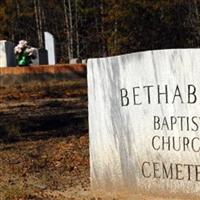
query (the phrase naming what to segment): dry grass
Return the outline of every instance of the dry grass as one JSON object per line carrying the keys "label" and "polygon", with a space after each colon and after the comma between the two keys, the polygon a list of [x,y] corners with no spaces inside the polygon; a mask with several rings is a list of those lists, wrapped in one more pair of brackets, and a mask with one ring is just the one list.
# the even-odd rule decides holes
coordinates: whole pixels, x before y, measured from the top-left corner
{"label": "dry grass", "polygon": [[[161,194],[156,196],[139,193],[132,196],[125,195],[101,194],[94,194],[89,191],[89,142],[88,135],[86,131],[88,125],[87,120],[87,113],[81,111],[87,110],[87,84],[85,79],[74,80],[52,81],[42,82],[32,81],[22,85],[8,86],[0,87],[0,136],[1,140],[0,145],[0,200],[164,200],[162,199],[172,200],[165,194]],[[29,139],[33,139],[30,135],[34,135],[34,141]],[[13,139],[17,137],[18,141]],[[190,198],[181,198],[184,199],[192,199]]]}
{"label": "dry grass", "polygon": [[66,138],[56,138],[47,140],[31,142],[21,142],[13,144],[1,144],[0,153],[0,181],[0,200],[27,199],[52,199],[51,196],[58,191],[62,193],[70,188],[74,188],[78,187],[87,189],[89,185],[89,163],[88,140],[87,134],[83,136],[70,136]]}
{"label": "dry grass", "polygon": [[68,80],[58,81],[54,80],[44,81],[33,81],[23,84],[17,84],[13,86],[6,86],[0,87],[0,103],[8,102],[13,101],[33,101],[38,99],[51,98],[65,98],[72,97],[87,96],[87,91],[86,80],[84,79],[80,79],[78,80]]}

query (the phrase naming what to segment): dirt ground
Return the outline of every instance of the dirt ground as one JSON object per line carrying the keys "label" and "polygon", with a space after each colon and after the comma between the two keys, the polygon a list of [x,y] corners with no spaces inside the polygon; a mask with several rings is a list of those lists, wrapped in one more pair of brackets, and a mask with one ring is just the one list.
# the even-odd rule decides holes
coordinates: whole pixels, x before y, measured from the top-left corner
{"label": "dirt ground", "polygon": [[81,78],[73,80],[66,80],[32,81],[22,84],[10,85],[1,85],[0,88],[0,200],[36,199],[72,199],[79,193],[85,194],[89,187],[89,167],[88,136],[87,107],[87,84],[85,78]]}
{"label": "dirt ground", "polygon": [[65,137],[51,138],[46,140],[26,141],[9,144],[0,144],[0,200],[32,200],[30,199],[38,200],[159,200],[168,199],[165,193],[165,198],[151,196],[149,195],[137,194],[133,196],[115,196],[111,194],[106,194],[96,195],[90,192],[89,169],[89,140],[87,132],[82,135],[74,135]]}
{"label": "dirt ground", "polygon": [[1,144],[0,149],[0,199],[4,200],[11,199],[9,200],[20,199],[72,199],[72,196],[81,191],[83,192],[88,190],[89,184],[89,163],[88,140],[88,134],[86,133],[81,136],[72,136],[56,138],[51,138],[46,140],[28,141],[19,142],[11,144]]}
{"label": "dirt ground", "polygon": [[[136,194],[132,197],[124,196],[115,196],[112,194],[94,194],[90,191],[89,168],[89,146],[87,112],[87,86],[86,79],[79,79],[80,80],[34,82],[30,82],[23,85],[5,86],[0,86],[0,200],[162,200],[162,193],[159,198],[150,195]],[[170,200],[165,193],[165,199]]]}

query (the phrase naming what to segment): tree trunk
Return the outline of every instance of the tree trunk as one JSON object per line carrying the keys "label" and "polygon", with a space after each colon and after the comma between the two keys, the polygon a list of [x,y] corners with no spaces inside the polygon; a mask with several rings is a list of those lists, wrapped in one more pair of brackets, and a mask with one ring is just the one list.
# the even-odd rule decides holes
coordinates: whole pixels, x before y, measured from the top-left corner
{"label": "tree trunk", "polygon": [[113,51],[116,51],[118,43],[117,35],[118,31],[118,23],[116,19],[115,18],[114,27],[114,34],[115,32],[114,37],[114,46],[115,50]]}
{"label": "tree trunk", "polygon": [[36,26],[37,32],[38,42],[38,46],[41,48],[43,48],[44,44],[43,43],[43,31],[42,22],[42,18],[41,7],[40,0],[34,0],[34,6],[35,16]]}
{"label": "tree trunk", "polygon": [[106,40],[104,34],[105,33],[104,26],[104,4],[103,0],[101,0],[100,10],[101,18],[101,33],[102,47],[102,54],[105,58],[107,55]]}
{"label": "tree trunk", "polygon": [[71,54],[71,58],[73,58],[73,26],[72,15],[71,0],[68,0],[68,4],[69,16],[69,27],[70,39],[69,37],[70,41],[70,49],[71,53],[69,54]]}
{"label": "tree trunk", "polygon": [[19,2],[20,1],[16,0],[16,7],[17,13],[17,17],[19,17],[20,13],[20,7]]}
{"label": "tree trunk", "polygon": [[69,23],[67,11],[66,0],[63,0],[64,12],[65,23],[66,27],[66,31],[67,43],[67,47],[68,59],[70,60],[72,57],[70,47],[71,47],[70,44],[70,32]]}
{"label": "tree trunk", "polygon": [[78,29],[79,31],[78,26],[78,9],[77,0],[75,0],[75,22],[76,36],[76,55],[79,59],[80,55],[80,50],[79,37],[79,33]]}
{"label": "tree trunk", "polygon": [[197,34],[196,38],[197,42],[197,47],[199,47],[200,45],[200,24],[198,23],[200,23],[199,19],[200,21],[198,6],[197,0],[194,0],[194,4],[195,14],[196,22],[197,22],[194,26],[196,25]]}
{"label": "tree trunk", "polygon": [[38,12],[39,16],[38,14],[39,18],[39,28],[40,38],[39,47],[42,48],[44,47],[43,40],[43,28],[42,17],[41,2],[42,1],[38,0]]}

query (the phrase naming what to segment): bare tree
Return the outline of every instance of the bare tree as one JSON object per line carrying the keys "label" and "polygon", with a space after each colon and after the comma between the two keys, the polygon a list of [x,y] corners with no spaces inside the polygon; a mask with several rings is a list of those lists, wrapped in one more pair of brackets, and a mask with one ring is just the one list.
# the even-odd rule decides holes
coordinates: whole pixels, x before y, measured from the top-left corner
{"label": "bare tree", "polygon": [[78,7],[77,0],[75,0],[75,22],[76,36],[76,56],[79,57],[80,57],[80,47],[79,34],[78,23],[79,19],[78,14]]}
{"label": "bare tree", "polygon": [[103,0],[101,0],[100,7],[101,22],[101,33],[102,47],[102,56],[105,56],[103,57],[107,56],[107,55],[106,40],[104,34],[105,30],[104,29],[104,11],[105,13],[104,8],[104,4]]}
{"label": "bare tree", "polygon": [[44,47],[43,34],[43,30],[42,17],[41,4],[40,0],[34,0],[34,5],[35,17],[36,25],[38,40],[38,44],[40,48],[43,48]]}
{"label": "bare tree", "polygon": [[67,8],[66,1],[66,0],[63,0],[64,12],[65,22],[66,28],[66,32],[68,47],[67,45],[68,52],[68,56],[69,60],[73,58],[73,38],[72,34],[73,32],[72,21],[72,17],[71,2],[70,0],[67,0],[68,2],[68,6]]}
{"label": "bare tree", "polygon": [[73,19],[72,13],[72,9],[71,0],[68,0],[68,11],[69,21],[69,25],[70,39],[70,45],[71,55],[73,59],[73,24],[72,17]]}

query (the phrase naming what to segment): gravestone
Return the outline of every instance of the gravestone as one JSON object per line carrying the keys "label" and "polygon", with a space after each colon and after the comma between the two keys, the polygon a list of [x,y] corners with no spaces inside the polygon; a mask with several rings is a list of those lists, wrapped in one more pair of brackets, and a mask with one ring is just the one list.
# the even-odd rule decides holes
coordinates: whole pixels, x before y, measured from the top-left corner
{"label": "gravestone", "polygon": [[45,49],[47,50],[48,54],[48,61],[49,65],[53,65],[56,64],[56,59],[55,46],[55,42],[54,38],[52,34],[48,32],[44,32],[45,44]]}
{"label": "gravestone", "polygon": [[199,79],[200,73],[200,49],[173,49],[167,50],[149,51],[113,57],[96,59],[89,59],[87,67],[88,75],[89,115],[90,161],[91,186],[94,191],[101,189],[104,192],[113,192],[122,194],[126,192],[130,195],[136,192],[160,194],[164,194],[168,197],[183,195],[189,195],[189,197],[200,196],[200,160],[199,158],[200,150],[200,83]]}
{"label": "gravestone", "polygon": [[69,64],[78,64],[82,62],[81,59],[82,58],[72,58],[74,59],[70,59]]}
{"label": "gravestone", "polygon": [[83,64],[87,65],[87,59],[83,59],[82,61],[82,65]]}
{"label": "gravestone", "polygon": [[0,42],[0,67],[16,66],[16,62],[14,54],[14,44],[12,42],[4,40],[3,40],[1,41]]}
{"label": "gravestone", "polygon": [[46,49],[36,49],[36,58],[34,59],[32,59],[32,65],[44,65],[48,64],[48,53]]}

